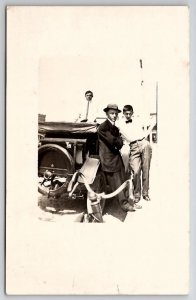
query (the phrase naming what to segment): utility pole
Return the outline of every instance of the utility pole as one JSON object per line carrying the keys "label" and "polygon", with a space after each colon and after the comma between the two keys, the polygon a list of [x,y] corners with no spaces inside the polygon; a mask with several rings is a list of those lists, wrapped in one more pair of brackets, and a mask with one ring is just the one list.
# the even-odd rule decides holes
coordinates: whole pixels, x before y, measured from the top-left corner
{"label": "utility pole", "polygon": [[156,139],[158,143],[158,82],[156,82],[156,124],[157,130]]}

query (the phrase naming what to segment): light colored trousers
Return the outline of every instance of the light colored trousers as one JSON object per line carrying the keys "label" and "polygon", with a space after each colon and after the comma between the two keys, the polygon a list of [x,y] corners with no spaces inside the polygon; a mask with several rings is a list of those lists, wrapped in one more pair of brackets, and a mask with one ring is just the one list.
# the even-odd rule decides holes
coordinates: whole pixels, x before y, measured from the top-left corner
{"label": "light colored trousers", "polygon": [[[147,140],[143,139],[145,140],[139,141],[138,141],[130,145],[130,151],[129,162],[131,170],[133,174],[133,175],[134,196],[136,201],[139,201],[141,196],[141,186],[142,188],[142,196],[146,196],[148,195],[149,187],[149,180],[150,166],[152,154],[152,148],[150,144]],[[142,185],[141,183],[142,180]]]}

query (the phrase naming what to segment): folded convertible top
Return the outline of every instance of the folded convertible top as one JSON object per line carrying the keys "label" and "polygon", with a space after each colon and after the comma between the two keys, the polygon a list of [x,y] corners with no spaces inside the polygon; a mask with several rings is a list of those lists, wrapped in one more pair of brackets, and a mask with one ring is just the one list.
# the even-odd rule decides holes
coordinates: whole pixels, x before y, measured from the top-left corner
{"label": "folded convertible top", "polygon": [[61,136],[71,136],[69,135],[85,136],[83,137],[90,135],[88,134],[93,134],[97,132],[97,124],[93,123],[86,123],[80,122],[82,123],[62,122],[42,122],[38,124],[38,132],[47,136],[56,136],[54,135]]}

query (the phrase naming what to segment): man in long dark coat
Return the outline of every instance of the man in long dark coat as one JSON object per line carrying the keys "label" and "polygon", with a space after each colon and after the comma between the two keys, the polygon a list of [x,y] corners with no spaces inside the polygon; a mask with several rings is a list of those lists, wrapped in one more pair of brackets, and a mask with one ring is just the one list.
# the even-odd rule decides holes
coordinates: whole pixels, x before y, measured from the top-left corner
{"label": "man in long dark coat", "polygon": [[[119,150],[123,147],[123,141],[120,135],[119,130],[115,125],[116,120],[119,112],[122,112],[118,108],[118,106],[114,104],[109,104],[104,110],[108,118],[100,125],[98,129],[99,147],[99,153],[102,169],[105,175],[107,183],[108,183],[113,193],[125,180],[125,176],[124,167],[121,155]],[[136,211],[126,198],[124,191],[123,191],[118,194],[118,201],[121,208],[125,211]]]}

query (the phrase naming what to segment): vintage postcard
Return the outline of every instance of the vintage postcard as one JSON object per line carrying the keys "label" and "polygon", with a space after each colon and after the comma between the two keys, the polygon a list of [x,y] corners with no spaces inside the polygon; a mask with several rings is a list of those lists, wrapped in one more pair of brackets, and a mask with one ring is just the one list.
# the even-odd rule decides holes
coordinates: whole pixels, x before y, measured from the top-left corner
{"label": "vintage postcard", "polygon": [[7,121],[6,152],[7,156],[6,237],[6,294],[11,295],[183,295],[189,293],[189,11],[187,6],[19,6],[8,6],[6,22],[6,93]]}

